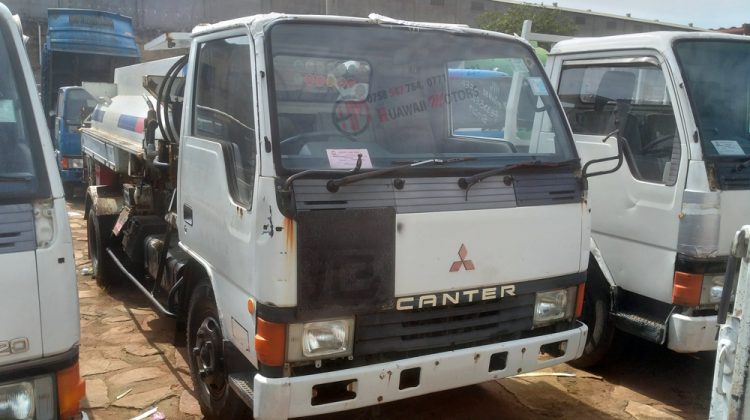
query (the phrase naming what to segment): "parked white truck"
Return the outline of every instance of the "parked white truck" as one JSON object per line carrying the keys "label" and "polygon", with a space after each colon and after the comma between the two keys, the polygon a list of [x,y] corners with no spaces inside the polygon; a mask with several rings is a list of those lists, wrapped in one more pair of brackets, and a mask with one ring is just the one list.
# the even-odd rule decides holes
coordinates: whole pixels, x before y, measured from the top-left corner
{"label": "parked white truck", "polygon": [[[91,184],[86,201],[90,253],[98,281],[108,287],[121,275],[146,294],[154,306],[186,330],[190,370],[204,415],[209,418],[237,418],[252,409],[257,418],[285,418],[348,410],[513,375],[572,360],[581,354],[587,330],[575,317],[582,301],[589,246],[589,229],[584,176],[560,105],[530,45],[513,37],[459,26],[398,21],[373,15],[369,19],[268,14],[197,27],[191,35],[190,55],[118,69],[115,75],[118,95],[98,106],[81,138]],[[503,138],[490,138],[481,131],[501,122],[509,128]]]}
{"label": "parked white truck", "polygon": [[2,270],[0,279],[0,419],[72,419],[81,417],[79,404],[84,395],[84,383],[80,377],[78,361],[80,330],[73,247],[61,182],[52,145],[22,38],[19,21],[15,21],[8,9],[0,2],[0,266]]}
{"label": "parked white truck", "polygon": [[612,133],[624,140],[625,165],[612,174],[590,180],[589,200],[592,211],[592,240],[583,318],[590,332],[584,355],[577,363],[582,366],[598,363],[609,351],[615,329],[631,333],[683,353],[716,349],[716,316],[732,234],[750,219],[750,38],[714,33],[665,32],[567,40],[553,46],[547,67],[568,118],[583,162],[611,154],[615,144],[601,139]]}

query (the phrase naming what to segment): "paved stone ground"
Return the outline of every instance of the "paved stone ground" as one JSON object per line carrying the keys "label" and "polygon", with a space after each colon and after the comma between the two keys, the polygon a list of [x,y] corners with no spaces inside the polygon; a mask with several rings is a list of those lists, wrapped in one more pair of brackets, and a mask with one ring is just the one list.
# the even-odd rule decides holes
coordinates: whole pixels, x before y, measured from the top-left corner
{"label": "paved stone ground", "polygon": [[174,321],[158,317],[149,306],[146,299],[136,291],[123,287],[107,292],[101,289],[90,275],[83,275],[81,270],[90,266],[87,249],[86,226],[81,203],[74,202],[69,204],[69,215],[74,241],[80,303],[81,337],[80,362],[81,374],[86,381],[87,397],[83,406],[92,419],[127,419],[135,416],[154,406],[169,419],[201,419],[199,406],[192,394],[192,385],[185,357],[185,348],[174,348]]}
{"label": "paved stone ground", "polygon": [[[539,372],[547,376],[530,376],[490,382],[329,416],[330,419],[495,419],[499,418],[626,419],[705,419],[708,415],[714,354],[680,355],[634,338],[623,343],[623,355],[618,362],[606,368],[588,372],[561,365]],[[81,314],[81,372],[87,383],[86,410],[93,419],[128,419],[155,405],[169,419],[200,419],[198,404],[191,394],[191,382],[183,348],[174,348],[174,321],[158,317],[143,296],[131,288],[123,287],[107,292],[99,288],[90,276],[81,274],[81,268],[89,267],[83,210],[81,202],[71,202],[69,212],[75,247]],[[574,377],[554,376],[558,373],[573,373]]]}

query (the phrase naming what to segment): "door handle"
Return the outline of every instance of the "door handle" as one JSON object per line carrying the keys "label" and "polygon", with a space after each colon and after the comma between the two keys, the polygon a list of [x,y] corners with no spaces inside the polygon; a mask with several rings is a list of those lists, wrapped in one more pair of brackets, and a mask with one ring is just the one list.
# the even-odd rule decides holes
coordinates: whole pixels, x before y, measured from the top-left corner
{"label": "door handle", "polygon": [[184,222],[188,225],[193,226],[193,212],[192,208],[188,205],[187,204],[183,204],[183,216]]}

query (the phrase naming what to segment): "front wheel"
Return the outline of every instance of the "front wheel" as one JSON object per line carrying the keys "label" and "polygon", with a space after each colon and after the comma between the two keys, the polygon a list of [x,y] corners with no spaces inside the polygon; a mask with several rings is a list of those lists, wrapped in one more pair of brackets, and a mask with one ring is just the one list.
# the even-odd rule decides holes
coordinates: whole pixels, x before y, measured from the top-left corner
{"label": "front wheel", "polygon": [[218,312],[211,287],[207,282],[200,282],[193,291],[189,306],[187,322],[187,342],[188,360],[195,392],[204,415],[208,419],[231,419],[252,418],[252,414],[249,408],[234,392],[229,385],[228,373],[223,354],[223,339]]}
{"label": "front wheel", "polygon": [[592,279],[586,285],[583,310],[580,320],[586,324],[588,329],[583,355],[578,359],[568,363],[577,368],[587,368],[606,363],[612,357],[613,343],[616,331],[610,314],[611,302],[608,285],[603,285],[596,279]]}

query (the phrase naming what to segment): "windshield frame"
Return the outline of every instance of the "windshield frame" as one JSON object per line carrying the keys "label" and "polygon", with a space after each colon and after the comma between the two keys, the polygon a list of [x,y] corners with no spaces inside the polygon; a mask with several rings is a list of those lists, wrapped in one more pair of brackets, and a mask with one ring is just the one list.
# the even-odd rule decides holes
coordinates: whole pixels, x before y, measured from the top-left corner
{"label": "windshield frame", "polygon": [[[32,90],[28,83],[28,79],[20,54],[26,52],[22,45],[18,49],[17,34],[12,32],[17,29],[8,25],[4,20],[0,25],[0,54],[5,52],[10,67],[23,121],[22,122],[26,137],[26,141],[31,153],[31,163],[34,173],[32,173],[33,179],[30,183],[30,188],[24,191],[9,193],[0,192],[0,204],[11,204],[28,202],[35,199],[47,199],[52,197],[49,175],[47,171],[46,157],[42,148],[37,116],[33,108],[31,95],[37,95],[36,89]],[[0,168],[0,174],[2,174],[2,168]]]}
{"label": "windshield frame", "polygon": [[[740,161],[750,159],[750,152],[743,155],[729,155],[713,154],[707,153],[707,142],[712,141],[706,139],[702,133],[704,129],[700,126],[704,123],[699,116],[699,108],[695,101],[695,97],[693,93],[693,81],[689,79],[684,62],[677,50],[678,44],[695,43],[706,43],[729,44],[737,43],[742,44],[747,44],[750,50],[750,40],[723,38],[701,38],[690,37],[686,38],[677,38],[672,41],[671,52],[677,61],[680,76],[685,86],[684,86],[690,105],[691,110],[690,113],[697,131],[698,140],[701,148],[702,159],[713,161]],[[748,135],[750,139],[750,129]]]}
{"label": "windshield frame", "polygon": [[[522,153],[488,157],[480,157],[467,161],[468,165],[436,166],[428,165],[415,167],[404,172],[403,176],[418,173],[426,176],[464,174],[468,171],[479,172],[495,167],[509,165],[523,161],[534,160],[554,162],[575,159],[579,161],[576,169],[580,168],[580,158],[574,142],[570,127],[559,100],[542,64],[530,44],[511,38],[504,34],[466,28],[457,31],[436,27],[419,27],[419,32],[448,33],[452,36],[496,40],[522,47],[528,52],[528,56],[538,68],[549,97],[549,114],[557,113],[562,134],[556,143],[566,149],[560,153],[551,154],[539,153]],[[413,30],[413,26],[394,24],[373,24],[367,21],[345,21],[320,18],[316,19],[275,20],[265,28],[264,47],[265,62],[271,141],[275,171],[278,176],[287,176],[313,168],[287,168],[283,166],[282,160],[278,119],[278,108],[272,44],[273,29],[280,25],[314,25],[344,27],[357,27],[363,29],[370,27],[386,27],[407,32]],[[472,166],[470,163],[485,159],[498,163],[491,165]],[[371,63],[366,56],[351,57]],[[452,157],[435,155],[428,158],[450,158]],[[325,175],[311,175],[312,178],[325,178]],[[376,166],[373,170],[385,168],[385,166]]]}

